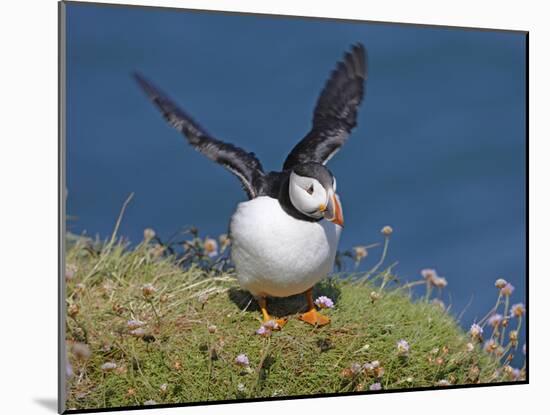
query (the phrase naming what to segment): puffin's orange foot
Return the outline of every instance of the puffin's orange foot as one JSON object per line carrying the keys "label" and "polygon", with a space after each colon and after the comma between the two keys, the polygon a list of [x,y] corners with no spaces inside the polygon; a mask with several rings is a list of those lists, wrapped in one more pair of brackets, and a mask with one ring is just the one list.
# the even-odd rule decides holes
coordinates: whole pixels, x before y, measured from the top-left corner
{"label": "puffin's orange foot", "polygon": [[268,319],[263,321],[262,325],[267,328],[271,330],[281,330],[283,326],[287,323],[288,319],[289,318],[281,318],[279,319]]}
{"label": "puffin's orange foot", "polygon": [[299,317],[299,319],[309,324],[316,326],[322,326],[330,323],[330,318],[321,314],[315,309],[311,309],[311,310],[303,314]]}
{"label": "puffin's orange foot", "polygon": [[263,319],[262,325],[267,328],[271,330],[280,330],[286,323],[288,319],[287,318],[275,319],[271,317],[267,310],[267,303],[265,297],[259,297],[258,302],[262,313]]}

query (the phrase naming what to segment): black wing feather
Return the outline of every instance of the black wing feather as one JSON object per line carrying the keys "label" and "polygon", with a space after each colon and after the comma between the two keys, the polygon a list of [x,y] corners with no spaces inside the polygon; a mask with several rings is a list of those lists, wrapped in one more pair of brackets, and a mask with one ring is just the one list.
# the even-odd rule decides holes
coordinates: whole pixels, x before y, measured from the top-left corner
{"label": "black wing feather", "polygon": [[364,82],[367,76],[367,61],[366,50],[361,43],[353,46],[350,52],[346,53],[343,60],[337,64],[319,97],[314,112],[312,129],[292,150],[285,161],[284,170],[292,169],[296,165],[308,162],[316,162],[324,164],[337,152],[347,139],[351,131],[357,125],[357,112],[364,95]]}
{"label": "black wing feather", "polygon": [[139,74],[135,73],[134,76],[137,82],[152,102],[156,105],[170,125],[187,137],[189,144],[210,159],[222,165],[239,178],[245,191],[251,200],[259,195],[264,187],[265,177],[260,161],[251,153],[229,143],[223,142],[212,137],[197,123],[149,81]]}

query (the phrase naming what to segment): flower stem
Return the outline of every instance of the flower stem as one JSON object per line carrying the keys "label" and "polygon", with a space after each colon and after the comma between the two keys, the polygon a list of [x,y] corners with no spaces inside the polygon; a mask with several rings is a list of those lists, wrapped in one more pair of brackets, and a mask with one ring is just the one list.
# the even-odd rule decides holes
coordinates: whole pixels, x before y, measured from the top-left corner
{"label": "flower stem", "polygon": [[[519,333],[522,325],[522,316],[519,316],[518,319],[518,324],[516,328],[516,331],[519,337]],[[519,344],[519,340],[520,339],[516,340],[515,348],[514,348],[516,351]]]}
{"label": "flower stem", "polygon": [[256,370],[256,382],[254,387],[251,391],[249,397],[250,398],[257,395],[257,390],[260,384],[262,376],[262,372],[265,361],[268,356],[268,355],[270,348],[271,338],[267,336],[265,343],[264,351],[263,352],[260,361]]}
{"label": "flower stem", "polygon": [[502,295],[502,294],[499,293],[499,295],[497,299],[497,301],[494,307],[480,320],[478,324],[483,325],[486,319],[487,319],[498,310],[498,305],[499,307]]}
{"label": "flower stem", "polygon": [[361,278],[360,284],[366,284],[367,281],[369,277],[377,271],[384,262],[387,254],[389,243],[389,236],[385,236],[385,238],[383,250],[380,260]]}
{"label": "flower stem", "polygon": [[[508,317],[509,301],[509,297],[507,294],[505,297],[505,304],[504,315],[504,319],[509,319]],[[501,346],[503,342],[505,334],[508,324],[504,325],[501,332],[500,342]]]}
{"label": "flower stem", "polygon": [[432,287],[432,283],[431,285],[430,281],[427,281],[425,300],[427,303],[429,300],[431,295]]}

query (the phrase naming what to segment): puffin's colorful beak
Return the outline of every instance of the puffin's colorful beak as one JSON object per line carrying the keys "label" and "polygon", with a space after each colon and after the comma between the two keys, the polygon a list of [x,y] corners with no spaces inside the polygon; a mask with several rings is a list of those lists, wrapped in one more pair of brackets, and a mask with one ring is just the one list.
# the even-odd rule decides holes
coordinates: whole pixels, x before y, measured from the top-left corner
{"label": "puffin's colorful beak", "polygon": [[323,212],[323,216],[328,220],[343,227],[344,221],[343,217],[343,213],[340,201],[338,195],[334,193],[329,198],[328,204]]}

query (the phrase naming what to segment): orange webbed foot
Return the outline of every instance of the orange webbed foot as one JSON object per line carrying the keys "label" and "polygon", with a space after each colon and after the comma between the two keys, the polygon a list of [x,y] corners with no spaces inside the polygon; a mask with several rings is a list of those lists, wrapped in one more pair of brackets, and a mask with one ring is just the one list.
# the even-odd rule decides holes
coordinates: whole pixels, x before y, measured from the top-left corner
{"label": "orange webbed foot", "polygon": [[311,309],[311,310],[303,314],[299,317],[299,319],[305,322],[314,326],[322,326],[326,325],[330,323],[330,318],[320,313],[315,309]]}
{"label": "orange webbed foot", "polygon": [[281,330],[285,325],[288,321],[288,318],[280,318],[278,319],[270,318],[268,319],[263,321],[262,325],[267,328],[271,330]]}
{"label": "orange webbed foot", "polygon": [[261,311],[263,317],[263,321],[262,325],[267,328],[271,330],[280,330],[287,323],[288,319],[286,318],[275,319],[270,316],[267,310],[267,303],[265,297],[259,297],[258,300]]}

